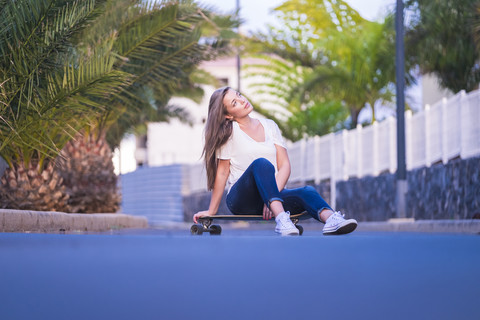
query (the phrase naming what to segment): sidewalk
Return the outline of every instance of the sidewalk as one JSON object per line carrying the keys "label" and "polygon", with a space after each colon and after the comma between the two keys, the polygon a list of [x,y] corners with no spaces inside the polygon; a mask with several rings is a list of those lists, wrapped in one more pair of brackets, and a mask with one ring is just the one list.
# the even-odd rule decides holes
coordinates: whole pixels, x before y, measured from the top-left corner
{"label": "sidewalk", "polygon": [[0,232],[38,232],[53,233],[79,231],[82,232],[88,232],[92,231],[97,232],[106,231],[114,229],[133,228],[139,229],[148,227],[148,222],[146,218],[141,216],[135,216],[118,213],[80,214],[69,214],[61,212],[30,211],[24,210],[0,209]]}
{"label": "sidewalk", "polygon": [[[118,213],[80,214],[69,214],[61,212],[51,212],[5,209],[0,209],[0,232],[43,232],[48,233],[71,232],[101,232],[122,229],[143,229],[147,228],[169,230],[189,230],[193,222],[173,222],[149,227],[147,218],[142,216],[135,216]],[[480,234],[480,220],[424,220],[402,219],[391,219],[387,221],[369,222],[359,222],[356,232],[407,232]],[[272,225],[268,222],[261,223],[237,222],[221,224],[223,228],[242,229],[271,229]],[[312,220],[306,220],[299,223],[307,230],[320,230],[324,226]]]}
{"label": "sidewalk", "polygon": [[[469,234],[476,234],[480,235],[480,220],[476,219],[462,220],[425,220],[403,219],[391,219],[387,221],[360,221],[355,232],[404,232],[427,233],[446,233]],[[230,224],[224,223],[221,227],[236,229],[272,229],[274,226],[274,222],[235,222]],[[304,230],[317,231],[321,231],[324,225],[312,219],[306,220],[300,221],[299,224],[303,226]],[[177,229],[189,227],[194,223],[178,223]]]}
{"label": "sidewalk", "polygon": [[[425,220],[403,219],[391,219],[387,221],[370,221],[368,222],[360,221],[355,232],[404,232],[427,233],[446,233],[469,234],[480,234],[480,220],[476,219],[462,220]],[[255,222],[237,221],[229,223],[220,223],[223,229],[268,230],[273,230],[274,226],[274,221],[264,222]],[[174,222],[157,225],[151,227],[152,229],[167,230],[189,230],[194,223],[193,222]],[[299,225],[303,226],[304,230],[315,231],[321,231],[324,225],[312,219],[299,221]],[[214,221],[214,224],[219,224],[218,222]]]}
{"label": "sidewalk", "polygon": [[392,232],[403,232],[448,233],[480,234],[480,220],[476,219],[476,220],[471,219],[467,220],[425,220],[403,219],[392,219],[382,222],[360,222],[357,229],[359,231],[369,231]]}

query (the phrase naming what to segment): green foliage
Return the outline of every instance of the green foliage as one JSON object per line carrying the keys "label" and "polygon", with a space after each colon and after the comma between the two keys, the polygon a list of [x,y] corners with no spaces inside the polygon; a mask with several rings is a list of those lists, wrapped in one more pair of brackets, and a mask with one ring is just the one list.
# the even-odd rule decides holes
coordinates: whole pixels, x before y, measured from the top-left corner
{"label": "green foliage", "polygon": [[480,1],[477,1],[477,3],[475,11],[476,12],[475,15],[473,24],[474,30],[474,35],[475,41],[477,48],[477,50],[480,50]]}
{"label": "green foliage", "polygon": [[282,29],[270,27],[268,34],[258,34],[255,38],[251,39],[246,51],[251,52],[263,53],[262,59],[266,62],[247,67],[247,71],[250,76],[261,76],[260,81],[254,84],[256,94],[268,93],[276,97],[271,102],[287,110],[287,118],[282,125],[287,128],[287,137],[294,140],[300,139],[303,135],[324,134],[343,127],[348,123],[355,128],[360,110],[369,105],[374,112],[375,103],[392,101],[393,95],[391,90],[395,75],[394,62],[394,35],[393,24],[388,19],[381,23],[371,22],[364,19],[344,1],[325,0],[321,1],[307,0],[289,0],[274,10],[281,21]]}
{"label": "green foliage", "polygon": [[120,58],[115,65],[116,69],[132,74],[132,81],[124,90],[105,105],[106,112],[102,113],[94,125],[98,131],[108,131],[107,138],[112,147],[117,146],[126,132],[140,130],[150,121],[166,121],[175,116],[189,123],[188,114],[177,106],[167,105],[172,95],[187,96],[199,100],[204,93],[199,84],[206,81],[211,82],[211,78],[196,69],[201,61],[213,59],[218,55],[228,52],[229,39],[235,35],[230,32],[236,24],[232,17],[220,16],[199,7],[191,1],[139,1],[121,0],[107,2],[106,12],[85,31],[83,37],[85,46],[81,49],[87,52],[103,41],[105,34],[115,34],[114,49]]}
{"label": "green foliage", "polygon": [[113,39],[109,38],[88,55],[76,52],[74,39],[87,25],[101,13],[102,1],[87,0],[81,1],[27,0],[3,2],[0,11],[0,142],[0,154],[11,166],[22,161],[28,165],[33,160],[43,163],[44,159],[56,156],[69,138],[96,114],[103,112],[103,102],[129,82],[129,75],[114,68],[115,58],[112,51]]}
{"label": "green foliage", "polygon": [[[193,1],[89,0],[64,1],[58,0],[0,1],[0,155],[12,166],[18,162],[38,161],[42,164],[44,160],[56,157],[67,141],[82,129],[93,130],[99,135],[111,129],[108,136],[112,145],[117,145],[125,132],[150,121],[167,120],[171,117],[179,117],[188,121],[188,116],[180,107],[167,105],[170,98],[173,94],[188,95],[197,100],[203,93],[197,83],[200,79],[211,81],[209,77],[197,71],[198,64],[228,51],[228,43],[232,36],[231,29],[238,23],[229,17],[222,17],[199,7]],[[208,36],[203,38],[203,29]]]}
{"label": "green foliage", "polygon": [[[478,63],[480,56],[480,48],[478,41],[480,13],[480,2],[476,0],[408,0],[405,7],[409,10],[410,22],[406,34],[406,45],[407,55],[413,57],[420,67],[423,73],[433,73],[438,77],[442,86],[456,92],[464,89],[468,92],[477,88],[480,81],[480,67]],[[475,33],[477,38],[477,45],[475,41]]]}

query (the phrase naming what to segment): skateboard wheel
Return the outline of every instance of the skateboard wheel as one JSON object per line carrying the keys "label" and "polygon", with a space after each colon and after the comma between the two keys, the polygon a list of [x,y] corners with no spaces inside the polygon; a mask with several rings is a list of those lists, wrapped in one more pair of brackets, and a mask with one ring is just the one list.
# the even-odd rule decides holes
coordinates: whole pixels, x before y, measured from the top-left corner
{"label": "skateboard wheel", "polygon": [[203,233],[203,228],[201,226],[197,225],[192,225],[191,229],[190,230],[192,235],[202,235]]}
{"label": "skateboard wheel", "polygon": [[299,231],[299,235],[302,235],[304,230],[302,226],[300,225],[295,225],[296,227]]}
{"label": "skateboard wheel", "polygon": [[222,230],[221,226],[217,225],[214,225],[210,226],[211,231],[210,232],[211,235],[220,235],[222,231]]}

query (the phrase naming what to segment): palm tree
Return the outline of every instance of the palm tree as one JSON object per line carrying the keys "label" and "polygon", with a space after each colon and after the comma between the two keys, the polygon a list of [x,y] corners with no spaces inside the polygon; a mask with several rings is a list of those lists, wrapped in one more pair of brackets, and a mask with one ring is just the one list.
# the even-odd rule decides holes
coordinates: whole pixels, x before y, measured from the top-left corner
{"label": "palm tree", "polygon": [[[162,117],[183,114],[180,110],[165,107],[169,96],[178,90],[198,91],[194,84],[184,79],[191,79],[198,62],[212,57],[226,49],[225,34],[231,36],[228,30],[215,25],[215,20],[229,20],[202,10],[188,1],[169,1],[146,3],[142,1],[109,1],[81,0],[73,1],[45,0],[20,0],[16,1],[0,1],[0,155],[10,164],[2,179],[0,202],[2,207],[26,209],[88,212],[94,206],[104,202],[103,211],[115,211],[118,203],[110,149],[105,140],[109,128],[128,114],[137,113],[142,123],[155,113]],[[200,43],[201,28],[211,33]],[[87,189],[96,190],[99,196],[106,189],[103,197],[96,197]],[[132,126],[139,123],[135,120],[128,123]]]}
{"label": "palm tree", "polygon": [[[189,1],[141,1],[119,0],[107,2],[105,13],[98,18],[82,34],[83,45],[78,49],[88,53],[99,43],[103,42],[106,35],[114,35],[113,49],[119,57],[113,67],[117,70],[130,74],[130,83],[124,87],[121,93],[112,97],[104,106],[103,112],[90,123],[83,133],[70,140],[63,151],[64,157],[61,174],[64,179],[69,195],[69,212],[114,212],[118,209],[119,201],[117,189],[117,179],[113,171],[111,147],[117,146],[126,131],[137,129],[150,121],[165,121],[174,116],[188,121],[188,115],[180,108],[167,104],[171,96],[185,94],[198,98],[203,93],[197,84],[202,73],[196,68],[201,61],[211,59],[226,50],[227,41],[233,34],[227,31],[236,24],[233,20],[215,15],[207,10],[199,7]],[[207,34],[208,38],[201,36]]]}
{"label": "palm tree", "polygon": [[394,96],[391,87],[395,75],[394,62],[393,29],[390,28],[388,23],[379,23],[364,21],[362,27],[352,32],[339,32],[333,36],[331,40],[324,41],[324,46],[328,51],[328,57],[329,63],[317,66],[310,77],[306,79],[299,89],[303,95],[318,92],[330,93],[345,103],[350,112],[351,125],[352,129],[357,125],[359,113],[366,105],[370,106],[372,113],[372,123],[376,120],[375,111],[376,102],[386,103],[391,102]]}
{"label": "palm tree", "polygon": [[[391,19],[387,18],[384,23],[372,22],[364,19],[344,1],[289,0],[275,9],[282,22],[282,29],[271,28],[268,35],[256,35],[248,50],[266,54],[267,66],[253,65],[253,75],[258,75],[258,70],[265,70],[263,77],[269,80],[254,84],[259,92],[266,91],[271,92],[280,91],[282,104],[288,106],[290,122],[284,122],[285,127],[295,125],[294,139],[301,138],[303,134],[323,134],[343,127],[348,113],[350,114],[350,127],[355,127],[361,110],[367,105],[371,106],[373,117],[371,121],[375,121],[375,105],[379,102],[388,102],[393,99],[392,84],[394,80],[394,31]],[[278,56],[288,67],[278,68],[273,73],[270,69],[277,64]],[[284,81],[288,78],[295,81]]]}
{"label": "palm tree", "polygon": [[[255,103],[257,111],[266,116],[275,120],[281,129],[284,136],[288,139],[294,141],[301,139],[305,135],[322,135],[332,131],[338,123],[344,120],[346,116],[343,104],[330,95],[312,91],[308,96],[299,90],[308,78],[312,77],[313,69],[296,61],[288,61],[276,55],[259,54],[255,56],[264,62],[250,64],[245,66],[246,72],[246,77],[256,79],[249,84],[252,89],[253,97],[248,99]],[[269,110],[268,105],[277,107]]]}
{"label": "palm tree", "polygon": [[113,50],[113,36],[106,37],[104,42],[87,54],[76,50],[77,37],[87,25],[101,13],[104,1],[92,0],[62,1],[53,0],[0,1],[0,81],[1,85],[0,104],[0,154],[9,166],[1,179],[0,206],[21,209],[54,210],[64,210],[68,196],[62,183],[62,179],[54,169],[54,159],[66,143],[83,127],[104,111],[104,103],[131,81],[129,73],[113,68],[117,58]]}

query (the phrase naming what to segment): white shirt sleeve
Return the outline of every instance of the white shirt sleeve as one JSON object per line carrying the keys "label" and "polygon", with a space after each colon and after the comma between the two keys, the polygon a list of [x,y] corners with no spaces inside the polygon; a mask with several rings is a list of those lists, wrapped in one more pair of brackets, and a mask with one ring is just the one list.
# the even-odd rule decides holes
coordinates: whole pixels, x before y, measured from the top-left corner
{"label": "white shirt sleeve", "polygon": [[221,160],[226,160],[231,159],[232,155],[232,141],[231,136],[224,145],[218,150],[217,151],[217,158]]}
{"label": "white shirt sleeve", "polygon": [[282,147],[286,149],[286,145],[285,141],[277,124],[272,120],[268,120],[268,122],[270,130],[274,144],[275,144]]}

